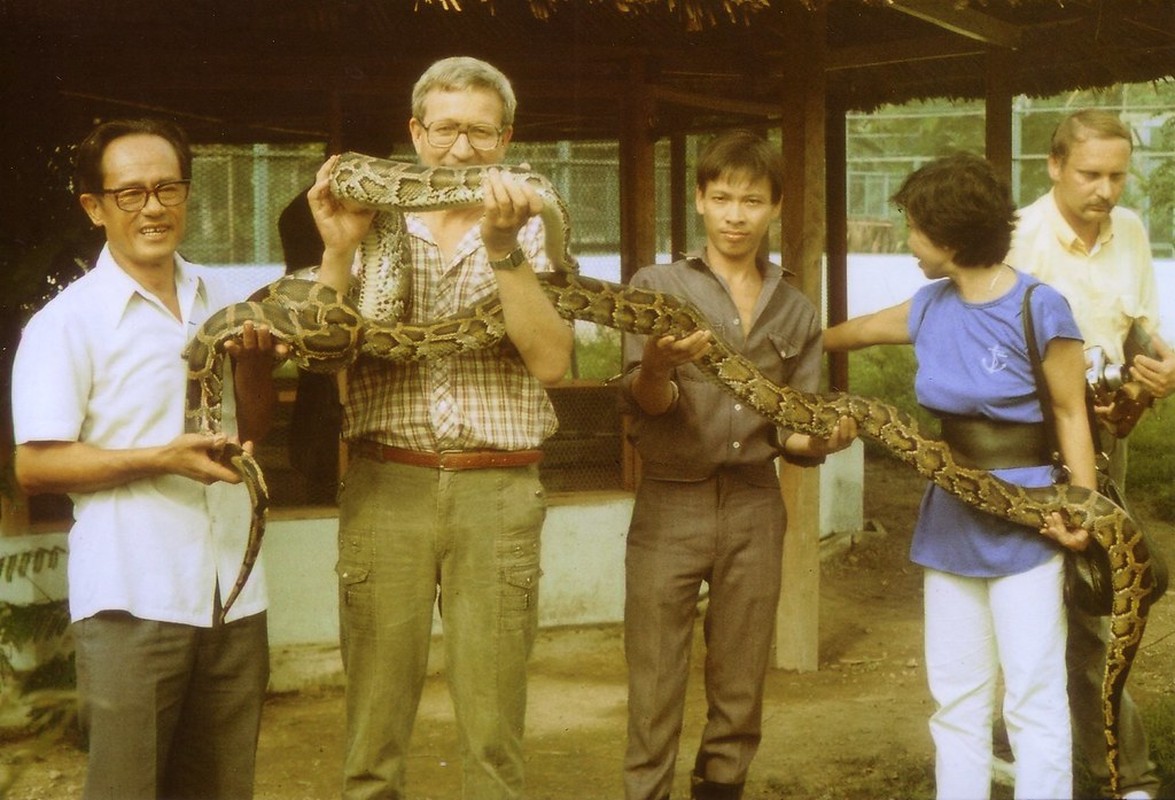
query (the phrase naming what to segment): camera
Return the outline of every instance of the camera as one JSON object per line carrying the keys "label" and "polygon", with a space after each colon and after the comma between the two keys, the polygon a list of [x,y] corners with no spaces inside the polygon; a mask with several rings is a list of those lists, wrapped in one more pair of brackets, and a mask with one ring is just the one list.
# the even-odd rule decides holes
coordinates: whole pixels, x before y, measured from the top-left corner
{"label": "camera", "polygon": [[1089,364],[1085,375],[1087,384],[1096,396],[1111,395],[1119,389],[1130,380],[1130,369],[1124,364],[1114,363],[1109,361],[1103,348],[1099,346],[1093,346],[1088,349]]}

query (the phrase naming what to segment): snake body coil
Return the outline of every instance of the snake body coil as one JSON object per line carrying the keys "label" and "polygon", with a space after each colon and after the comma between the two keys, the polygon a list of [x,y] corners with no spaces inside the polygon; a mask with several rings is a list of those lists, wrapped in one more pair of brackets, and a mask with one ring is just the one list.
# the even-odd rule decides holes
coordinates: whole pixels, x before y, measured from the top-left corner
{"label": "snake body coil", "polygon": [[[206,322],[189,351],[189,428],[213,432],[219,430],[219,360],[225,340],[238,335],[245,319],[270,326],[290,346],[304,367],[325,371],[342,368],[359,353],[393,361],[431,359],[496,345],[505,334],[499,301],[494,297],[453,318],[416,326],[398,322],[407,301],[402,212],[480,203],[481,168],[431,169],[347,153],[338,160],[330,181],[334,195],[377,209],[376,231],[362,246],[360,269],[365,273],[359,309],[324,285],[292,277],[276,282],[265,301],[235,305]],[[1090,531],[1095,546],[1106,548],[1112,568],[1114,600],[1103,688],[1103,714],[1112,792],[1118,792],[1118,713],[1122,692],[1144,633],[1156,580],[1141,531],[1123,510],[1099,494],[1067,485],[1027,490],[985,472],[957,465],[945,443],[924,438],[910,416],[879,400],[843,394],[810,394],[773,384],[749,361],[715,335],[711,349],[697,365],[715,382],[778,425],[803,433],[826,437],[839,417],[853,417],[861,435],[875,441],[916,472],[980,510],[1038,529],[1052,510]],[[548,253],[559,271],[539,276],[545,291],[560,315],[643,335],[684,335],[710,326],[694,307],[669,295],[579,276],[568,250],[568,216],[561,199],[544,178],[524,173],[544,198]],[[255,517],[241,574],[225,606],[226,610],[242,587],[257,556],[264,529],[264,506]],[[264,500],[264,483],[253,459],[242,456],[238,465],[256,500]],[[366,308],[389,316],[361,314]]]}

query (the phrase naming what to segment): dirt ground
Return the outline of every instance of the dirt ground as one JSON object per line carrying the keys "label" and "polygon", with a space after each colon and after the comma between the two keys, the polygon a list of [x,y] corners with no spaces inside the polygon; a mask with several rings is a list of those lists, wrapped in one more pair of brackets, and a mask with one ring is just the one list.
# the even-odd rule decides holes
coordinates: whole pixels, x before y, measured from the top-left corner
{"label": "dirt ground", "polygon": [[[824,561],[821,579],[820,670],[810,673],[772,672],[768,679],[763,743],[747,784],[747,800],[820,800],[904,798],[929,792],[932,750],[926,723],[931,709],[922,662],[920,571],[907,563],[906,552],[922,482],[905,466],[869,459],[866,468],[865,517],[886,533],[869,536]],[[622,796],[620,777],[625,731],[625,672],[620,629],[610,627],[543,631],[532,660],[527,739],[529,797],[535,800],[613,800]],[[333,689],[274,695],[267,702],[258,756],[257,800],[314,800],[338,797],[343,716],[341,691]],[[409,791],[418,800],[454,800],[460,797],[455,732],[443,676],[430,678],[418,716],[409,771]],[[1129,686],[1142,706],[1171,691],[1175,682],[1175,604],[1169,599],[1155,607]],[[58,745],[25,772],[9,795],[14,800],[44,800],[79,796],[85,756],[69,745]],[[677,793],[687,786],[692,756],[704,718],[699,634],[678,768]],[[1165,545],[1175,545],[1175,526],[1150,519],[1150,528]]]}

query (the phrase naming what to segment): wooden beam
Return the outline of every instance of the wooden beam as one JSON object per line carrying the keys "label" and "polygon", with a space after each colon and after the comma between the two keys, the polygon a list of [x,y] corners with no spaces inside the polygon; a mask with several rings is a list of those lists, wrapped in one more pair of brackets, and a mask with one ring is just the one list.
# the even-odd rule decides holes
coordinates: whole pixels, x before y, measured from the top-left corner
{"label": "wooden beam", "polygon": [[721,97],[660,86],[653,85],[648,87],[649,96],[655,100],[707,111],[741,114],[752,116],[758,116],[769,119],[778,116],[780,112],[779,108],[773,104],[739,100],[725,96]]}
{"label": "wooden beam", "polygon": [[1020,44],[1021,30],[1017,26],[1007,23],[973,8],[939,0],[889,0],[888,6],[897,11],[919,19],[953,33],[991,45],[1015,50]]}
{"label": "wooden beam", "polygon": [[[785,17],[780,27],[785,37],[783,74],[788,76],[779,102],[788,113],[788,123],[781,128],[786,181],[781,218],[781,248],[784,266],[797,274],[799,287],[820,309],[825,221],[825,102],[826,12],[822,9],[811,11],[790,3],[782,11]],[[788,519],[784,548],[781,595],[777,611],[775,666],[807,672],[819,668],[819,507],[820,477],[818,469],[800,468],[781,461],[781,483]]]}

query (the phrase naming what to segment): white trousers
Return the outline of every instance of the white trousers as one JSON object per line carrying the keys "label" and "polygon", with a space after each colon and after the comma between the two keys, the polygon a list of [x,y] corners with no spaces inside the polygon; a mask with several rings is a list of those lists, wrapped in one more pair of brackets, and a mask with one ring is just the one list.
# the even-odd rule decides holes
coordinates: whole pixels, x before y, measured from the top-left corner
{"label": "white trousers", "polygon": [[1004,685],[1003,713],[1015,762],[1015,797],[1023,800],[1072,798],[1072,745],[1066,682],[1065,649],[1067,626],[1062,594],[1062,559],[1060,555],[1023,574],[997,578],[970,578],[927,569],[924,576],[925,646],[929,687],[937,708],[929,723],[936,750],[937,800],[987,800],[990,796],[993,755],[991,734],[999,673],[1002,669]]}

